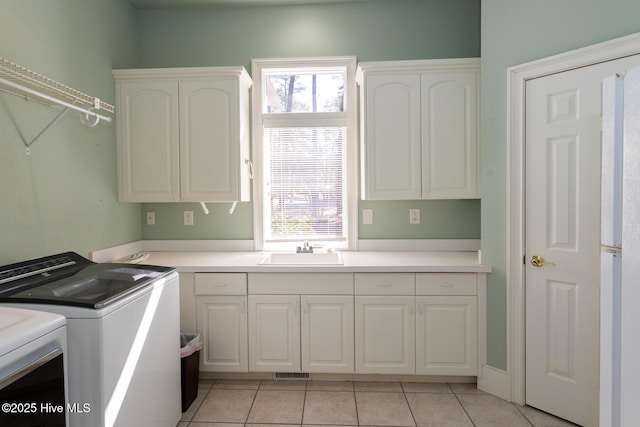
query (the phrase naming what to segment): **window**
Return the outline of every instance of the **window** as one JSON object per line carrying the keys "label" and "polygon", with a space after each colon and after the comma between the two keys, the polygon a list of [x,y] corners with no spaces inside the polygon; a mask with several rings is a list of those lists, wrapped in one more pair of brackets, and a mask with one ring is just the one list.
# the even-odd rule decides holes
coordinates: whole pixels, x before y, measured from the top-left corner
{"label": "window", "polygon": [[354,248],[357,221],[356,146],[355,57],[288,60],[253,60],[253,115],[254,161],[257,173],[254,184],[254,238],[257,250],[291,250],[305,240],[313,245],[343,249]]}

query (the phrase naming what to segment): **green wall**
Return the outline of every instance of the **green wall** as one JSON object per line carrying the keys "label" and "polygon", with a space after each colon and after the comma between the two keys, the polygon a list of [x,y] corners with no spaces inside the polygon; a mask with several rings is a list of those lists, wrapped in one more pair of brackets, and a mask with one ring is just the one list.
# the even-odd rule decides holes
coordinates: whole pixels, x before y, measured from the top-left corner
{"label": "green wall", "polygon": [[506,291],[508,284],[506,280],[506,204],[506,150],[507,68],[516,65],[630,34],[640,32],[640,2],[636,0],[542,0],[526,2],[509,0],[482,0],[482,37],[482,171],[483,188],[481,213],[483,262],[492,266],[493,270],[488,279],[488,325],[488,364],[503,369],[507,368],[506,351]]}
{"label": "green wall", "polygon": [[[251,73],[251,58],[262,58],[354,55],[361,61],[470,57],[478,57],[480,53],[480,0],[395,0],[316,5],[195,8],[140,9],[140,66],[145,67],[244,65]],[[406,238],[480,238],[480,200],[465,201],[360,202],[358,215],[365,208],[374,208],[374,225],[359,226],[359,238],[366,239]],[[222,206],[210,205],[211,213],[205,217],[198,204],[143,204],[143,212],[156,211],[156,226],[143,226],[144,239],[252,239],[252,203],[241,203],[233,215],[228,215],[229,203]],[[422,224],[418,226],[408,224],[408,208],[421,208]],[[195,226],[183,226],[182,210],[194,210]]]}
{"label": "green wall", "polygon": [[[360,227],[360,238],[476,238],[482,235],[483,261],[494,268],[488,279],[488,364],[506,369],[506,142],[506,71],[508,67],[640,31],[640,3],[636,0],[590,0],[540,1],[486,0],[470,0],[402,0],[302,6],[133,10],[125,0],[3,0],[0,10],[0,55],[112,103],[115,98],[111,68],[184,66],[243,65],[250,69],[250,58],[328,55],[357,55],[359,61],[479,56],[482,51],[482,201],[360,202],[359,209],[370,207],[375,210],[375,225]],[[252,211],[250,203],[240,203],[232,217],[227,212],[230,205],[210,205],[211,214],[205,218],[197,204],[144,204],[119,204],[116,199],[115,125],[99,125],[95,128],[84,128],[72,112],[34,144],[31,156],[25,156],[20,133],[27,139],[39,131],[53,115],[48,109],[0,93],[0,264],[69,249],[81,252],[144,238],[153,239],[251,239]],[[408,208],[421,207],[423,223],[418,229],[405,225]],[[194,210],[196,226],[182,227],[182,210]],[[140,226],[146,210],[156,211],[156,227]]]}
{"label": "green wall", "polygon": [[[30,156],[26,156],[23,139],[30,141],[61,110],[57,107],[48,107],[0,92],[0,265],[68,250],[85,255],[91,250],[137,240],[141,237],[140,205],[117,203],[116,154],[116,124],[99,124],[93,128],[82,126],[77,113],[70,112],[33,144]],[[110,72],[113,67],[134,67],[137,61],[135,11],[126,0],[3,0],[0,6],[0,56],[81,91],[101,98],[110,103],[115,103],[114,82]]]}

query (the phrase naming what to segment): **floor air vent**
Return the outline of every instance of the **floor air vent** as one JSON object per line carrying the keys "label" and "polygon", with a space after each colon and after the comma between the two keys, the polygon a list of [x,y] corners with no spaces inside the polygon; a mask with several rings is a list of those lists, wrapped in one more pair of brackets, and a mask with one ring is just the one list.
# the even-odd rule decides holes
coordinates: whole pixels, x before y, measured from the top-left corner
{"label": "floor air vent", "polygon": [[310,377],[309,373],[284,373],[276,372],[274,378],[276,380],[308,380]]}

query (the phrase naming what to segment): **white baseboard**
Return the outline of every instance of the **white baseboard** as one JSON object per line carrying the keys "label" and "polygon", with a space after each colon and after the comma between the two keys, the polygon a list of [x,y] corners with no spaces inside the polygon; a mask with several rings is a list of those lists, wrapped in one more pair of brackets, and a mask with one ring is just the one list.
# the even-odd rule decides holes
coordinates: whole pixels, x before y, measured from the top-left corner
{"label": "white baseboard", "polygon": [[487,365],[482,366],[482,376],[478,378],[477,388],[485,392],[493,395],[507,401],[511,401],[508,387],[507,372]]}

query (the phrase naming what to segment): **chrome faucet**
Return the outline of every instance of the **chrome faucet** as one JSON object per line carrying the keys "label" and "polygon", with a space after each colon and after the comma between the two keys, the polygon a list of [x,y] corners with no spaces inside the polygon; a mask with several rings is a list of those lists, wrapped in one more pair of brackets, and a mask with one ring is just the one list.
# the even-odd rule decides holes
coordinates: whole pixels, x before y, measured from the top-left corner
{"label": "chrome faucet", "polygon": [[309,245],[309,241],[305,241],[302,247],[298,246],[296,249],[296,253],[313,253],[313,246]]}

